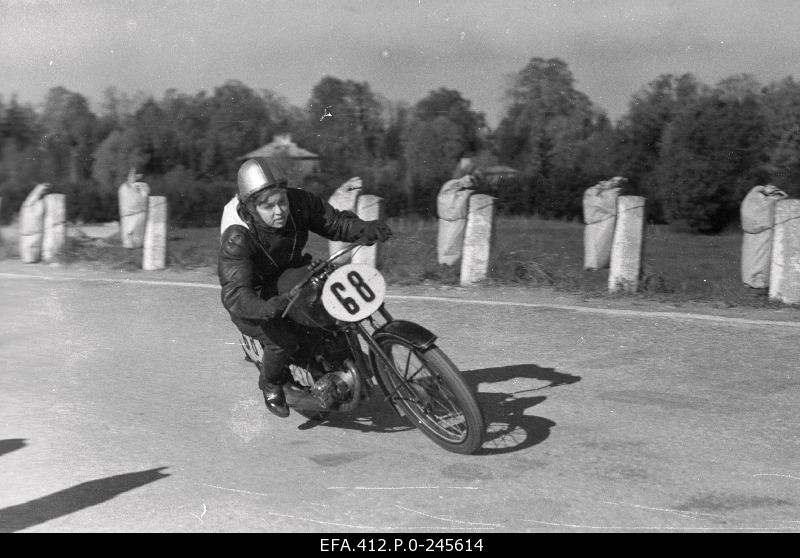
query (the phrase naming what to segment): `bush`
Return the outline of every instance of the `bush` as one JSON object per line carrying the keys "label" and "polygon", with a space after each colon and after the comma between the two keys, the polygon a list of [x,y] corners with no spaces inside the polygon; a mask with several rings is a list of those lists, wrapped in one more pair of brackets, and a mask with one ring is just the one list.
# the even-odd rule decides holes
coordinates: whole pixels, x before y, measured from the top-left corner
{"label": "bush", "polygon": [[13,220],[13,216],[17,213],[33,185],[26,190],[14,184],[8,183],[0,185],[0,224],[9,224]]}
{"label": "bush", "polygon": [[206,181],[194,179],[190,172],[179,166],[162,176],[153,178],[149,183],[151,188],[150,195],[166,197],[168,202],[170,224],[179,227],[198,227],[215,226],[219,224],[224,206],[236,193],[235,184],[221,181]]}
{"label": "bush", "polygon": [[[89,180],[78,183],[52,183],[49,193],[66,194],[67,221],[94,222],[114,221],[118,219],[118,205],[116,193],[103,192],[95,181]],[[36,184],[22,186],[6,184],[0,190],[0,195],[3,199],[0,211],[0,223],[7,224],[11,222],[14,215],[18,213],[25,199]]]}

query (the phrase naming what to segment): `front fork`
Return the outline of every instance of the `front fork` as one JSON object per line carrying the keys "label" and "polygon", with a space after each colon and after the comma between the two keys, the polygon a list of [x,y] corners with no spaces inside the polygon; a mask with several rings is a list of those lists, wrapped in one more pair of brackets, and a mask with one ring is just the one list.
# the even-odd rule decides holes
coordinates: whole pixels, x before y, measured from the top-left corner
{"label": "front fork", "polygon": [[[396,390],[390,393],[388,387],[383,384],[377,371],[374,367],[371,359],[366,358],[361,345],[360,338],[364,340],[369,350],[384,362],[388,366],[395,366],[374,338],[363,322],[350,324],[345,330],[345,335],[350,351],[354,358],[357,369],[362,371],[367,381],[362,383],[364,390],[363,397],[367,397],[366,389],[367,385],[380,387],[385,396],[385,400],[390,400],[395,394]],[[386,323],[394,321],[391,315],[382,304],[377,311]],[[374,319],[370,316],[369,321],[374,329],[381,327],[375,323]],[[402,411],[392,404],[392,407],[403,417]]]}
{"label": "front fork", "polygon": [[[372,385],[378,385],[379,378],[376,371],[365,357],[359,339],[359,335],[363,338],[370,350],[381,356],[385,362],[391,363],[379,345],[374,339],[362,321],[348,326],[345,331],[345,335],[351,352],[356,360],[356,364],[359,370],[367,372],[368,378]],[[386,324],[394,320],[384,305],[381,305],[377,311],[385,321]],[[379,329],[372,317],[368,318],[374,329]]]}
{"label": "front fork", "polygon": [[[369,349],[377,358],[382,360],[388,368],[397,368],[394,363],[362,321],[351,325],[347,330],[347,338],[352,352],[358,361],[359,369],[368,372],[370,385],[379,385],[384,394],[384,400],[391,402],[394,409],[401,416],[405,415],[401,407],[394,403],[400,390],[404,387],[408,387],[408,379],[401,374],[395,374],[400,382],[397,386],[386,386],[376,368],[377,364],[372,358],[367,361],[362,351],[359,336],[363,338]],[[374,330],[382,329],[388,324],[406,324],[414,326],[428,338],[423,340],[423,346],[432,343],[435,337],[432,333],[408,322],[396,322],[383,305],[378,310],[385,322],[379,325],[375,323],[374,317],[370,317],[369,321]]]}
{"label": "front fork", "polygon": [[362,371],[369,381],[370,385],[380,385],[379,377],[370,360],[365,357],[359,338],[363,339],[367,345],[369,350],[380,357],[386,364],[391,366],[392,362],[362,323],[358,323],[348,327],[345,331],[345,336],[351,353],[354,357],[357,368]]}

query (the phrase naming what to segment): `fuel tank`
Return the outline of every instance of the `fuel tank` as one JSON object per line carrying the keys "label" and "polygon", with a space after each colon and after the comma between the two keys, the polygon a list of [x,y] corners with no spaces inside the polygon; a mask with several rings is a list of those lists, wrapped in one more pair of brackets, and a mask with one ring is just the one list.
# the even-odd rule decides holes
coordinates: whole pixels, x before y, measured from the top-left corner
{"label": "fuel tank", "polygon": [[[315,280],[307,282],[301,290],[298,298],[290,308],[287,317],[298,323],[309,327],[326,328],[336,327],[336,320],[327,313],[321,301],[321,293],[324,282]],[[291,268],[283,272],[277,282],[278,290],[280,294],[286,293],[303,279],[309,271],[305,266],[298,268]]]}

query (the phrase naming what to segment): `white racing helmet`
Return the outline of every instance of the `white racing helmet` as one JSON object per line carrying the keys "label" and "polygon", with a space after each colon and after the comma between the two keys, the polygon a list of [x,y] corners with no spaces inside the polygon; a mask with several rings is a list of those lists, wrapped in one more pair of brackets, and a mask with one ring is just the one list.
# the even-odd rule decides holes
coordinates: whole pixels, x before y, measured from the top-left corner
{"label": "white racing helmet", "polygon": [[245,203],[256,194],[266,189],[275,187],[280,188],[286,188],[288,181],[282,169],[274,162],[264,157],[257,157],[245,161],[240,167],[237,175],[238,195],[240,202]]}

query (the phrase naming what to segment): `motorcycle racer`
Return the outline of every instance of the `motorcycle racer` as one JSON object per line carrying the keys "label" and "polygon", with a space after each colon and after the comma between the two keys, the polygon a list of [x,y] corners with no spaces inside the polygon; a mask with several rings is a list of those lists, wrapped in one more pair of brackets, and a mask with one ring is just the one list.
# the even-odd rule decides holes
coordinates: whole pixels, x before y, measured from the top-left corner
{"label": "motorcycle racer", "polygon": [[371,243],[387,240],[393,233],[383,221],[363,221],[350,211],[339,211],[316,195],[298,188],[288,187],[288,180],[276,163],[265,158],[251,158],[242,163],[237,175],[238,197],[237,214],[243,224],[231,224],[222,233],[218,259],[218,271],[222,303],[239,331],[263,343],[264,352],[258,383],[268,410],[279,417],[288,417],[289,410],[282,387],[289,378],[288,362],[290,357],[301,349],[310,332],[299,324],[280,318],[289,301],[288,296],[278,294],[277,281],[282,272],[290,268],[303,266],[311,261],[310,255],[302,253],[310,231],[330,240]]}

